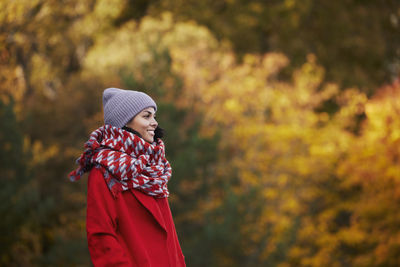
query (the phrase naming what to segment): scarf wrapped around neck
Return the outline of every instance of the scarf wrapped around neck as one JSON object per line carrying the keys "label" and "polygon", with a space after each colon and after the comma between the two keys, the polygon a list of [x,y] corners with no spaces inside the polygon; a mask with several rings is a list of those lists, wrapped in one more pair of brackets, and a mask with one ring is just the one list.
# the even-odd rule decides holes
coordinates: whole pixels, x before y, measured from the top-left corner
{"label": "scarf wrapped around neck", "polygon": [[167,185],[172,173],[171,167],[165,156],[165,149],[163,141],[159,139],[152,144],[147,142],[138,136],[125,130],[109,125],[104,125],[91,133],[89,139],[85,144],[85,150],[81,156],[77,159],[78,168],[70,173],[69,176],[71,181],[79,180],[84,173],[90,171],[94,166],[102,172],[108,186],[115,198],[119,192],[131,189],[137,189],[151,196],[162,198],[169,196]]}

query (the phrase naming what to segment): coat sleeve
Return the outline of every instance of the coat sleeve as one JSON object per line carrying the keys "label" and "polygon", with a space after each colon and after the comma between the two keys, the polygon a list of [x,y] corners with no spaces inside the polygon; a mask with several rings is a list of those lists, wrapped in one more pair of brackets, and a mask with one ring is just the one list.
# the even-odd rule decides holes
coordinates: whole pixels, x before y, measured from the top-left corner
{"label": "coat sleeve", "polygon": [[129,259],[118,241],[116,233],[117,229],[117,221],[116,200],[114,199],[105,182],[102,174],[99,170],[93,169],[90,173],[88,181],[87,206],[87,215],[86,226],[89,250],[92,262],[94,266],[131,266]]}

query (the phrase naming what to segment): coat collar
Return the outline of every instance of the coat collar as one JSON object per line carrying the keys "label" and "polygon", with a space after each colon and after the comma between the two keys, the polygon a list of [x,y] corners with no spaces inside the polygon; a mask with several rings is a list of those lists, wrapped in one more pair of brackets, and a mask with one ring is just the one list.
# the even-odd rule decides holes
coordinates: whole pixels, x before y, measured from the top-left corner
{"label": "coat collar", "polygon": [[140,203],[150,212],[153,217],[164,231],[167,232],[165,222],[164,220],[158,204],[154,197],[145,194],[135,189],[131,189],[132,194],[133,194]]}

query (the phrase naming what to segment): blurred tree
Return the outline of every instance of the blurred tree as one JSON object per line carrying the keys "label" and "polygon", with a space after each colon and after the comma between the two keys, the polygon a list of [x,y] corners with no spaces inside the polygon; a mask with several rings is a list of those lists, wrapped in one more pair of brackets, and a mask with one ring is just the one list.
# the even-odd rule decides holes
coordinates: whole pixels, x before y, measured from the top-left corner
{"label": "blurred tree", "polygon": [[[75,90],[84,84],[84,79],[79,74],[81,63],[88,49],[98,34],[107,30],[114,18],[114,14],[119,14],[118,2],[114,2],[115,6],[106,1],[66,1],[39,0],[35,1],[1,1],[0,7],[0,99],[3,103],[2,110],[13,110],[14,117],[4,117],[4,139],[16,140],[5,143],[6,148],[3,152],[21,150],[20,142],[25,139],[25,149],[30,152],[27,156],[21,155],[16,159],[19,168],[12,164],[1,166],[1,172],[5,171],[5,180],[18,181],[17,185],[10,182],[5,188],[4,198],[10,197],[11,192],[6,191],[14,186],[16,196],[5,202],[4,206],[10,217],[5,230],[12,234],[17,232],[12,241],[4,243],[8,247],[1,256],[8,265],[28,266],[37,265],[57,265],[81,263],[88,263],[88,252],[79,248],[84,247],[84,191],[77,195],[77,185],[65,185],[65,178],[72,165],[73,160],[79,153],[70,146],[76,143],[77,135],[87,133],[85,126],[88,122],[77,116],[88,117],[95,116],[92,111],[93,104],[85,103],[81,100],[93,91],[87,89],[79,91]],[[13,127],[12,120],[21,128],[19,135]],[[8,104],[8,96],[15,100],[11,108]],[[16,174],[7,169],[14,170],[14,167],[20,171]],[[92,86],[96,85],[96,81],[92,81]],[[25,175],[26,165],[29,171]],[[15,210],[9,210],[15,204]]]}
{"label": "blurred tree", "polygon": [[33,232],[37,229],[39,214],[34,213],[34,209],[39,203],[39,198],[37,190],[37,185],[33,179],[33,174],[31,168],[32,155],[27,149],[26,141],[19,128],[14,111],[14,100],[10,97],[6,99],[4,96],[0,101],[0,142],[1,146],[0,153],[0,168],[2,175],[0,190],[0,212],[3,216],[0,226],[1,230],[0,238],[1,242],[0,264],[6,266],[19,266],[29,264],[40,252],[40,233]]}
{"label": "blurred tree", "polygon": [[400,83],[398,79],[392,84],[381,87],[365,107],[366,119],[362,126],[361,134],[349,151],[349,155],[340,165],[338,172],[341,177],[342,187],[363,192],[351,202],[352,212],[348,227],[343,229],[338,235],[339,239],[338,245],[343,249],[351,252],[351,266],[398,266],[400,262],[400,240],[399,229],[400,219],[397,213],[400,204],[400,120]]}
{"label": "blurred tree", "polygon": [[[37,0],[0,2],[0,112],[2,151],[0,170],[6,174],[0,194],[3,200],[1,212],[10,215],[3,223],[2,252],[0,262],[9,265],[89,265],[84,233],[85,211],[85,183],[68,184],[65,179],[90,132],[102,124],[101,93],[104,88],[114,86],[146,91],[159,102],[158,120],[166,130],[167,154],[175,170],[170,185],[172,206],[186,259],[189,266],[396,266],[398,262],[398,223],[396,213],[398,194],[398,82],[384,88],[371,100],[357,89],[345,89],[330,80],[351,84],[366,84],[369,89],[387,79],[387,67],[398,62],[393,53],[398,45],[396,32],[398,16],[396,2],[387,2],[372,13],[375,3],[348,2],[345,9],[342,3],[282,1],[278,2],[210,1],[179,5],[170,1],[142,2],[134,18],[147,14],[159,14],[164,6],[175,13],[177,22],[171,13],[163,13],[158,19],[146,16],[138,22],[132,21],[128,7],[134,7],[137,2],[125,1],[112,2],[105,0],[81,3]],[[193,22],[180,22],[190,16],[210,27],[220,39],[229,38],[240,55],[240,61],[228,43],[217,41],[208,29]],[[285,51],[289,57],[279,53],[261,53],[265,51]],[[349,23],[358,20],[364,23]]]}
{"label": "blurred tree", "polygon": [[[239,214],[234,217],[243,220],[237,232],[236,245],[231,245],[229,250],[220,255],[218,266],[260,266],[267,265],[276,266],[288,262],[290,251],[297,246],[297,233],[306,225],[307,219],[312,213],[331,208],[338,194],[332,186],[336,178],[330,175],[334,170],[335,163],[345,152],[349,141],[346,130],[354,114],[350,113],[344,115],[339,112],[342,118],[330,120],[328,113],[315,113],[315,108],[339,93],[336,85],[327,85],[320,88],[323,77],[323,69],[316,65],[313,56],[302,68],[295,72],[292,83],[286,83],[275,79],[279,71],[288,62],[284,56],[271,54],[263,57],[246,56],[243,64],[228,68],[222,78],[212,84],[205,97],[206,115],[206,125],[224,129],[221,139],[222,153],[220,172],[225,179],[233,179],[233,194],[237,199],[236,209]],[[235,176],[224,176],[226,166],[230,167]],[[222,210],[228,200],[223,199],[220,200]],[[234,225],[235,220],[227,223]],[[318,207],[323,203],[327,203],[322,207]]]}
{"label": "blurred tree", "polygon": [[353,91],[341,96],[339,101],[342,105],[347,102],[349,108],[342,110],[342,114],[350,112],[365,112],[366,118],[362,125],[359,135],[349,136],[352,143],[348,147],[345,155],[336,163],[336,169],[331,173],[336,177],[323,192],[325,196],[318,199],[318,203],[314,202],[314,209],[306,215],[305,223],[298,234],[298,245],[291,250],[290,256],[290,262],[297,266],[395,266],[399,265],[398,242],[399,223],[395,210],[399,208],[398,194],[399,186],[397,181],[400,174],[399,164],[400,138],[398,134],[398,123],[399,103],[398,99],[399,89],[399,84],[397,80],[391,85],[382,87],[371,100],[366,101]]}
{"label": "blurred tree", "polygon": [[[185,21],[194,20],[210,29],[220,40],[226,39],[231,41],[237,53],[241,54],[250,53],[281,52],[288,56],[292,63],[286,71],[286,76],[305,62],[307,54],[312,53],[316,55],[320,63],[326,70],[325,80],[336,82],[344,87],[359,86],[367,93],[372,93],[375,88],[385,82],[389,81],[399,73],[400,56],[399,52],[400,42],[399,32],[400,8],[399,2],[395,0],[381,2],[352,0],[334,1],[325,0],[321,1],[314,0],[300,1],[293,0],[279,1],[209,0],[205,1],[148,1],[144,9],[141,1],[126,1],[126,10],[141,10],[142,15],[158,15],[166,10],[172,12],[177,19]],[[126,13],[121,14],[118,21],[133,18],[137,19],[137,12],[132,12],[130,16]]]}
{"label": "blurred tree", "polygon": [[[196,93],[200,100],[205,117],[202,125],[204,134],[220,133],[218,160],[214,179],[221,182],[209,192],[209,197],[203,205],[205,218],[211,219],[205,224],[213,245],[209,251],[209,261],[216,266],[286,266],[290,265],[297,266],[349,266],[356,253],[334,245],[344,238],[351,239],[353,232],[345,230],[354,211],[351,205],[363,192],[356,189],[341,187],[341,179],[336,173],[336,167],[347,154],[357,136],[357,118],[363,113],[367,97],[353,88],[341,92],[336,84],[324,84],[324,69],[317,65],[314,56],[310,55],[307,63],[295,72],[291,82],[283,82],[278,79],[280,70],[289,62],[285,56],[277,54],[268,54],[262,57],[246,55],[242,64],[236,64],[232,54],[213,51],[207,54],[207,48],[192,53],[181,49],[175,56],[177,71],[185,76],[185,89]],[[339,111],[334,114],[318,111],[327,99],[333,99]]]}

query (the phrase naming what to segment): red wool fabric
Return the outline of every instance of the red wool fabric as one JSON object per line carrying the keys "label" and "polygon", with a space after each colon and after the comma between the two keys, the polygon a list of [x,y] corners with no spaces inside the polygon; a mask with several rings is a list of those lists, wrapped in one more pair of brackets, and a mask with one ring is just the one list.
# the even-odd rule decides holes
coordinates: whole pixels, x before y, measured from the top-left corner
{"label": "red wool fabric", "polygon": [[87,207],[87,236],[92,263],[96,266],[169,267],[179,267],[186,266],[176,232],[167,198],[156,198],[135,189],[126,190],[114,197],[108,188],[102,172],[96,168],[92,168],[89,175],[88,184]]}

